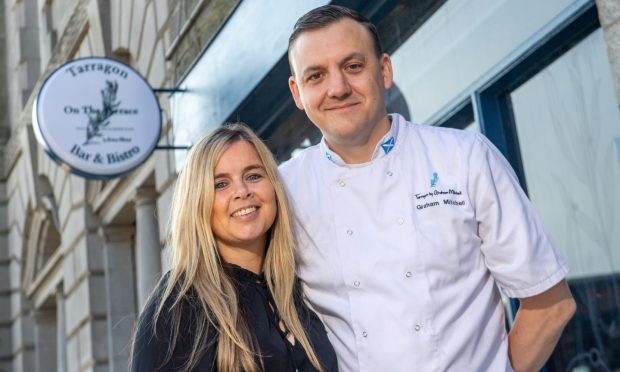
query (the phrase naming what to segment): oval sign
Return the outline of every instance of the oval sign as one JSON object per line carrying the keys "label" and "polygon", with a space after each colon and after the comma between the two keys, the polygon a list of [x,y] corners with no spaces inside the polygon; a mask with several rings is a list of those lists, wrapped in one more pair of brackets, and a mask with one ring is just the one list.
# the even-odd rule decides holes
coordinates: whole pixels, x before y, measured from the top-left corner
{"label": "oval sign", "polygon": [[151,155],[159,139],[161,128],[161,113],[158,101],[148,82],[136,71],[127,65],[111,59],[98,57],[88,57],[71,61],[61,66],[49,75],[43,84],[33,106],[33,125],[36,137],[51,157],[60,164],[66,164],[72,172],[86,178],[103,179],[112,178],[125,174],[141,164]]}

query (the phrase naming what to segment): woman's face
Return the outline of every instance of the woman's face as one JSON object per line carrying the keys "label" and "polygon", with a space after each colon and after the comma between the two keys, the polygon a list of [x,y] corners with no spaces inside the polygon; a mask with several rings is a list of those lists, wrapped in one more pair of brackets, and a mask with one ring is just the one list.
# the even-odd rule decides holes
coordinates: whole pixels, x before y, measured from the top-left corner
{"label": "woman's face", "polygon": [[240,140],[229,145],[217,162],[214,171],[214,199],[211,223],[211,227],[219,249],[225,260],[232,263],[227,255],[234,254],[244,254],[239,249],[254,253],[263,254],[266,243],[266,234],[274,222],[277,211],[275,192],[257,152],[251,143]]}

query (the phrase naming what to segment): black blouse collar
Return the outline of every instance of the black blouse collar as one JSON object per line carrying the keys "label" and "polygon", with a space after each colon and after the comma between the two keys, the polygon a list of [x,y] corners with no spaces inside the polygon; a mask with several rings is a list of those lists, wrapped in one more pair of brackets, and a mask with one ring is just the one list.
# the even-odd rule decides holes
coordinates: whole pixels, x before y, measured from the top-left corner
{"label": "black blouse collar", "polygon": [[257,274],[251,271],[234,264],[226,263],[221,264],[227,271],[231,276],[233,278],[237,281],[242,282],[250,282],[258,284],[262,284],[265,283],[265,277],[263,272]]}

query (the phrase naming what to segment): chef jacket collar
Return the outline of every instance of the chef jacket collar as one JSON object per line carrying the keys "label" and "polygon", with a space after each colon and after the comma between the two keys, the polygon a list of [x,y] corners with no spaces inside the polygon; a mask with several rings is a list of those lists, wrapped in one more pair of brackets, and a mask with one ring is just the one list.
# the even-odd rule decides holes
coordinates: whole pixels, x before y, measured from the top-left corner
{"label": "chef jacket collar", "polygon": [[[396,114],[388,114],[391,124],[390,128],[386,134],[379,140],[375,148],[371,157],[370,162],[385,156],[392,151],[396,144],[398,132],[398,121],[400,120],[400,116]],[[363,164],[346,164],[341,157],[330,149],[324,137],[323,137],[320,143],[320,147],[326,158],[327,159],[337,165],[350,167]]]}

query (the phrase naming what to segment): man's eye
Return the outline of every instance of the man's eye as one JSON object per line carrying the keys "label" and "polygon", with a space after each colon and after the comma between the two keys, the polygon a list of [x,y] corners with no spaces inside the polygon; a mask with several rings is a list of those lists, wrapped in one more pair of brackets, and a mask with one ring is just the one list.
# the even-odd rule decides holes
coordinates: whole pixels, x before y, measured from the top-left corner
{"label": "man's eye", "polygon": [[361,69],[362,69],[363,65],[360,63],[355,63],[347,66],[347,69],[351,71],[357,71]]}
{"label": "man's eye", "polygon": [[215,188],[216,190],[225,188],[227,184],[226,182],[220,181],[221,182],[216,182],[215,184]]}
{"label": "man's eye", "polygon": [[315,73],[313,74],[308,76],[307,80],[310,81],[315,81],[320,79],[322,75],[320,74],[322,73]]}

